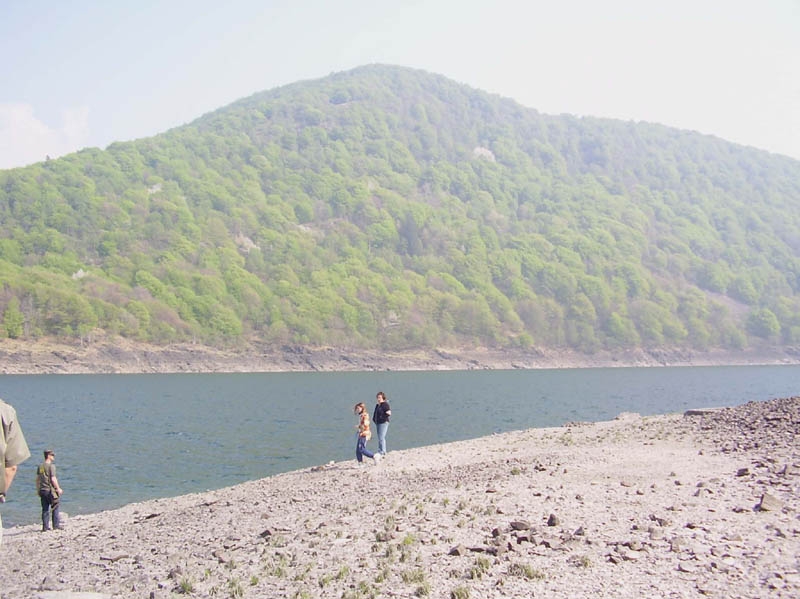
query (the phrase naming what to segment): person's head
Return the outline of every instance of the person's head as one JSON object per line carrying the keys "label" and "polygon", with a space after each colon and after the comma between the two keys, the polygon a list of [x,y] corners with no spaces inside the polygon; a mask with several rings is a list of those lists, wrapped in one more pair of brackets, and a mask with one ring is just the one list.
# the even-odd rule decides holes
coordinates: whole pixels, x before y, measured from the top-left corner
{"label": "person's head", "polygon": [[362,402],[360,402],[354,405],[354,412],[355,414],[359,414],[363,413],[366,409],[366,405]]}
{"label": "person's head", "polygon": [[387,400],[384,392],[380,391],[376,394],[376,399],[378,403],[381,403]]}
{"label": "person's head", "polygon": [[43,452],[44,458],[46,462],[49,458],[51,461],[56,458],[55,457],[55,452],[52,450],[48,449]]}

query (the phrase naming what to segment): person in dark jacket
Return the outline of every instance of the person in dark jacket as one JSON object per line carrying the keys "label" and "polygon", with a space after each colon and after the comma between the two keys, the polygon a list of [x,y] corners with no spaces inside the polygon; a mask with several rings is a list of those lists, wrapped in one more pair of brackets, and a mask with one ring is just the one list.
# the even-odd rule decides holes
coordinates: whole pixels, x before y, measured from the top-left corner
{"label": "person in dark jacket", "polygon": [[391,413],[391,409],[384,392],[379,391],[376,396],[376,404],[374,410],[372,419],[375,423],[377,427],[378,445],[378,452],[382,455],[386,455],[386,434],[388,430]]}

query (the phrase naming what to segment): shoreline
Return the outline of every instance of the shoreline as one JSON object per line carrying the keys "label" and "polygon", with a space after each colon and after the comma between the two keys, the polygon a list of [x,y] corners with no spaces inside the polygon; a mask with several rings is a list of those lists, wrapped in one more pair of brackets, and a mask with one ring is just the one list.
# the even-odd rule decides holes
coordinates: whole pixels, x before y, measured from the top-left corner
{"label": "shoreline", "polygon": [[206,373],[307,372],[462,370],[491,369],[495,370],[638,367],[781,365],[800,365],[800,347],[754,349],[746,351],[718,351],[700,352],[682,349],[642,349],[584,354],[568,350],[541,349],[519,350],[498,350],[487,348],[455,348],[393,352],[339,348],[311,348],[294,346],[251,348],[239,350],[223,350],[196,345],[184,344],[159,347],[134,343],[120,338],[107,339],[83,346],[46,342],[30,344],[18,340],[0,339],[0,374],[81,374]]}
{"label": "shoreline", "polygon": [[357,467],[354,460],[324,464],[212,491],[130,504],[118,509],[68,518],[65,531],[42,534],[34,524],[7,531],[2,547],[4,567],[0,573],[0,597],[58,597],[69,592],[100,598],[147,597],[165,599],[183,594],[201,597],[381,597],[385,596],[454,597],[639,597],[643,596],[796,597],[800,591],[800,446],[800,396],[716,410],[645,417],[625,413],[611,421],[509,432],[476,439],[391,452],[382,463]]}

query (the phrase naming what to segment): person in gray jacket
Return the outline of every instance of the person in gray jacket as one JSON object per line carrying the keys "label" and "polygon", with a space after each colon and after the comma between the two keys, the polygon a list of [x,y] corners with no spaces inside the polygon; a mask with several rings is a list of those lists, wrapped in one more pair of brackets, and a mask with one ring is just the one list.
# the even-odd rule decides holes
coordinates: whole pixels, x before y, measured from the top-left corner
{"label": "person in gray jacket", "polygon": [[[3,474],[0,478],[0,503],[5,502],[8,491],[15,477],[19,465],[30,457],[30,452],[18,422],[16,412],[14,408],[0,399],[0,461],[3,465]],[[0,544],[2,544],[2,520],[0,516]]]}

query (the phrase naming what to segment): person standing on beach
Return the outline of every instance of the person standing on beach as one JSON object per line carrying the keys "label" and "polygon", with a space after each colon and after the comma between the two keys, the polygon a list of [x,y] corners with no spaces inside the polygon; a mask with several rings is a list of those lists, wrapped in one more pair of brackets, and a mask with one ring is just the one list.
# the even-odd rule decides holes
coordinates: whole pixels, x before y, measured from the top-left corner
{"label": "person standing on beach", "polygon": [[[4,503],[11,484],[14,479],[19,465],[30,457],[30,452],[18,422],[16,412],[14,408],[0,399],[0,460],[3,464],[3,475],[0,479],[0,503]],[[2,520],[0,516],[0,546],[2,543]]]}
{"label": "person standing on beach", "polygon": [[371,458],[377,463],[380,459],[380,454],[374,454],[366,449],[366,443],[371,437],[371,433],[369,416],[364,403],[360,402],[354,406],[354,412],[359,418],[359,422],[356,427],[358,432],[357,436],[356,453],[356,458],[359,464],[363,463],[363,456]]}
{"label": "person standing on beach", "polygon": [[378,451],[382,456],[386,456],[386,434],[388,430],[391,413],[391,409],[389,404],[383,391],[379,391],[376,396],[376,403],[373,414],[372,419],[376,424],[378,440]]}
{"label": "person standing on beach", "polygon": [[60,498],[63,492],[56,476],[55,455],[54,450],[44,450],[44,462],[37,468],[36,489],[41,501],[42,513],[43,532],[53,529],[62,529],[60,518]]}

